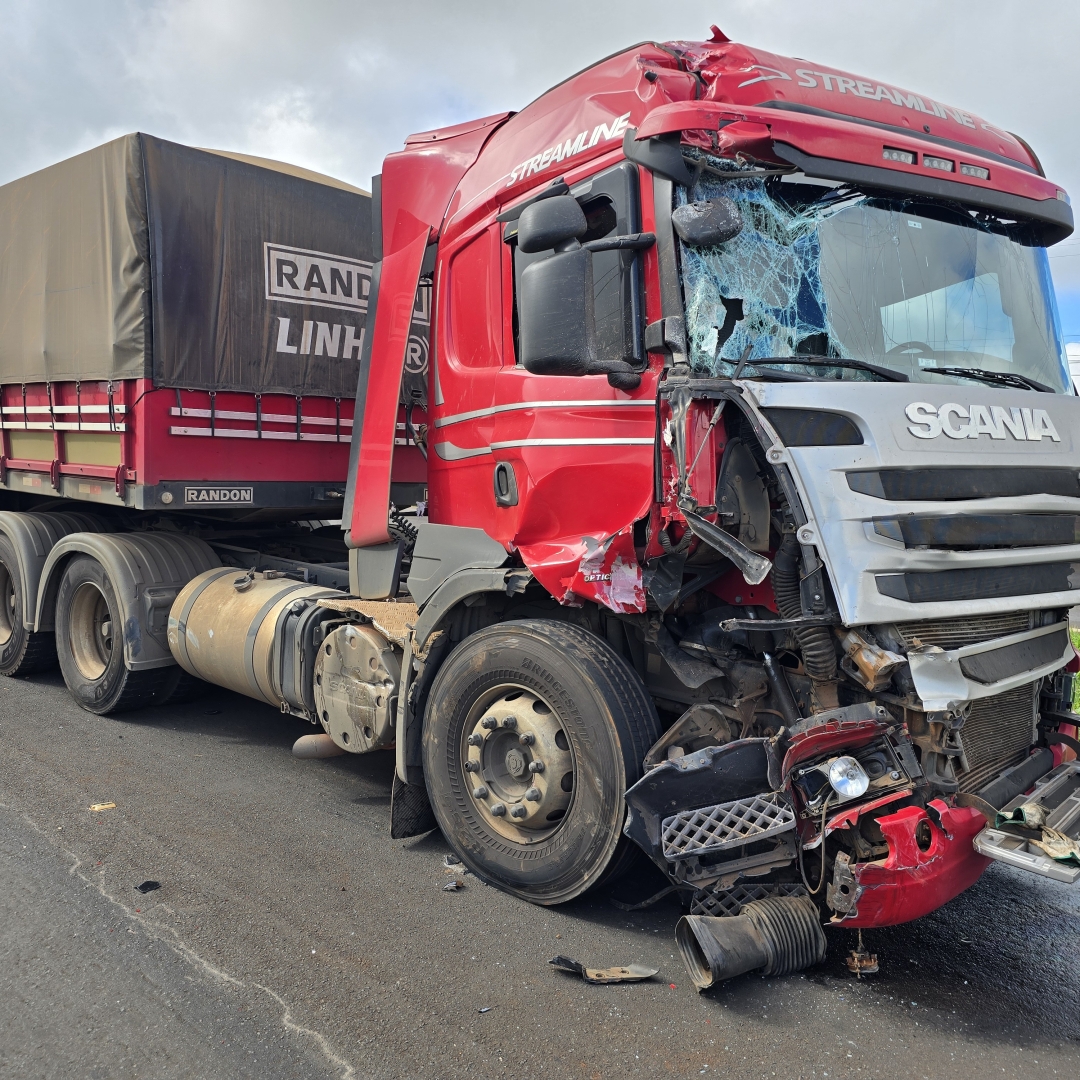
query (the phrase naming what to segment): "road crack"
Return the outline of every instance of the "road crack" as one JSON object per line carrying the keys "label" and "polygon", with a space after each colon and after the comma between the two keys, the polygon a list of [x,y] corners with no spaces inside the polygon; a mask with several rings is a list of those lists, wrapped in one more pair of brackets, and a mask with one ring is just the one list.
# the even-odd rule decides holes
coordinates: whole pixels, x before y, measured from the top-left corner
{"label": "road crack", "polygon": [[68,873],[94,888],[103,898],[116,907],[132,922],[138,925],[146,935],[160,942],[206,976],[223,984],[244,989],[254,988],[269,997],[281,1010],[280,1022],[286,1031],[311,1040],[334,1069],[339,1070],[341,1080],[354,1080],[356,1073],[354,1066],[336,1051],[328,1038],[318,1031],[297,1022],[288,1003],[277,992],[258,982],[247,982],[225,971],[204,957],[183,940],[175,928],[149,921],[144,914],[137,912],[107,890],[103,880],[104,869],[87,873],[83,871],[83,860],[73,852],[57,843],[54,837],[24,812],[0,801],[0,809],[16,815],[30,828],[71,861]]}

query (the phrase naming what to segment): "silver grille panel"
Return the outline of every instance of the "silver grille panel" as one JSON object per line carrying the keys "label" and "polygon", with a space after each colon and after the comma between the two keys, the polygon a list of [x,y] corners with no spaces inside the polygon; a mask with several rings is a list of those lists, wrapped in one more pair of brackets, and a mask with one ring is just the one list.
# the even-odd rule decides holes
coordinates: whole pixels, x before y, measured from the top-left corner
{"label": "silver grille panel", "polygon": [[771,883],[769,884],[740,884],[728,889],[721,889],[716,886],[701,890],[694,895],[691,904],[691,914],[721,917],[739,915],[744,905],[751,902],[773,896],[796,896],[803,895],[807,892],[801,884],[793,883]]}

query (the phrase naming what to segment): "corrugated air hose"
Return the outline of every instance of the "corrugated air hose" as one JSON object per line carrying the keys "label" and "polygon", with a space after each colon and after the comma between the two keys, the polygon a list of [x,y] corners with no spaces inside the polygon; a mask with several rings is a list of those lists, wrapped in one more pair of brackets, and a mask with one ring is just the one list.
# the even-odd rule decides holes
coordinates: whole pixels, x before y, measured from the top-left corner
{"label": "corrugated air hose", "polygon": [[[799,569],[800,551],[795,535],[788,532],[784,537],[773,561],[772,582],[778,609],[782,618],[793,619],[802,616]],[[795,630],[794,634],[801,648],[804,667],[812,679],[823,681],[831,681],[837,679],[837,661],[836,650],[831,630],[826,627],[808,627]]]}

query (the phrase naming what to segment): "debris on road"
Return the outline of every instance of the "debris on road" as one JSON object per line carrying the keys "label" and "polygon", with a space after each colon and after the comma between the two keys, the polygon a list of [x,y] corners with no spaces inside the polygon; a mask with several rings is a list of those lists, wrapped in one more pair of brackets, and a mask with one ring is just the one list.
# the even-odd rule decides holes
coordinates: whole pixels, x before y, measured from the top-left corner
{"label": "debris on road", "polygon": [[452,854],[445,854],[443,861],[443,867],[449,872],[464,872],[464,864]]}
{"label": "debris on road", "polygon": [[88,809],[92,812],[98,812],[116,808],[116,804],[112,801],[107,803],[98,803],[91,805]]}
{"label": "debris on road", "polygon": [[482,1007],[477,1010],[481,1015],[490,1011],[492,1007]]}
{"label": "debris on road", "polygon": [[864,947],[861,930],[859,930],[857,947],[851,951],[846,959],[846,964],[850,972],[854,974],[859,980],[865,974],[873,974],[879,971],[878,955],[869,953]]}
{"label": "debris on road", "polygon": [[649,968],[639,965],[601,969],[588,968],[580,962],[562,955],[558,955],[548,962],[560,971],[580,976],[584,981],[594,984],[607,984],[625,982],[638,982],[650,979],[656,975],[659,969]]}
{"label": "debris on road", "polygon": [[456,879],[447,883],[443,886],[443,891],[451,892],[458,891],[465,888],[465,881],[458,879]]}
{"label": "debris on road", "polygon": [[159,882],[154,880],[147,880],[135,886],[136,890],[144,894],[159,889],[161,886]]}

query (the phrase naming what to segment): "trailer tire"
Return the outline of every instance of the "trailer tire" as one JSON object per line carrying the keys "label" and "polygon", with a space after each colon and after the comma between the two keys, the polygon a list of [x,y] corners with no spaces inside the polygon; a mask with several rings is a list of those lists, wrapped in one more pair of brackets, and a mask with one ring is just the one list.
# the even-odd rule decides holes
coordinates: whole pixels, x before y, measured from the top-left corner
{"label": "trailer tire", "polygon": [[54,636],[51,632],[35,633],[29,630],[24,621],[24,596],[26,584],[23,580],[14,546],[6,536],[0,535],[0,674],[8,676],[23,676],[54,667],[57,661]]}
{"label": "trailer tire", "polygon": [[142,708],[162,700],[175,674],[175,667],[164,667],[132,671],[124,665],[122,633],[122,610],[109,574],[101,563],[89,556],[82,555],[72,558],[62,573],[57,594],[55,623],[57,654],[65,682],[72,696],[82,708],[97,714],[110,714]]}
{"label": "trailer tire", "polygon": [[622,833],[625,790],[640,777],[644,756],[658,736],[659,718],[640,678],[606,642],[581,627],[564,622],[533,620],[502,623],[472,634],[442,664],[428,696],[423,733],[424,768],[431,804],[443,833],[459,857],[478,877],[541,906],[564,903],[601,883],[629,862]]}

